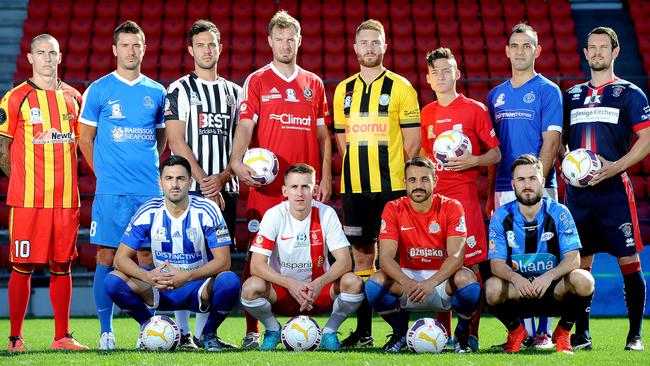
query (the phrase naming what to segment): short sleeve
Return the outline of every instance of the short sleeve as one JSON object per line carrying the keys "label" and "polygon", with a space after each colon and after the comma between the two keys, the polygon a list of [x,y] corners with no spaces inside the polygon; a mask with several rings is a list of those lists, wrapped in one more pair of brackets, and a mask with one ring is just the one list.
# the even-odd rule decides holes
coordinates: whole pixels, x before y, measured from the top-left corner
{"label": "short sleeve", "polygon": [[399,113],[400,127],[403,128],[420,127],[420,110],[416,90],[408,83],[404,86],[404,90],[401,96],[399,107]]}
{"label": "short sleeve", "polygon": [[346,237],[343,231],[342,226],[334,210],[329,207],[325,209],[322,220],[325,237],[325,241],[329,251],[331,251],[350,246],[349,242]]}
{"label": "short sleeve", "polygon": [[250,249],[251,252],[259,253],[270,257],[275,246],[279,231],[281,228],[282,222],[278,207],[283,207],[282,205],[268,210],[267,211],[261,221],[258,233],[251,244]]}
{"label": "short sleeve", "polygon": [[83,101],[79,121],[84,124],[96,127],[98,123],[101,110],[101,105],[99,88],[97,87],[95,83],[92,83],[86,90],[83,95]]}
{"label": "short sleeve", "polygon": [[318,103],[318,108],[316,116],[318,126],[323,125],[331,125],[330,113],[329,112],[327,98],[322,80],[318,79],[318,83],[317,84],[319,89],[319,93],[318,93],[321,97]]}
{"label": "short sleeve", "polygon": [[494,213],[490,221],[488,239],[488,259],[498,259],[507,260],[507,242],[502,223],[504,218],[504,212],[499,210]]}
{"label": "short sleeve", "polygon": [[258,77],[254,73],[248,77],[243,87],[244,91],[243,100],[240,107],[240,118],[253,120],[256,124],[258,122],[260,110],[260,82]]}
{"label": "short sleeve", "polygon": [[428,157],[433,158],[433,144],[435,140],[434,125],[433,107],[430,103],[422,109],[421,114],[421,129],[422,147],[426,152]]}
{"label": "short sleeve", "polygon": [[345,115],[344,109],[345,89],[345,82],[340,82],[335,91],[333,102],[333,117],[334,133],[345,133],[346,120]]}
{"label": "short sleeve", "polygon": [[150,223],[144,222],[136,216],[131,221],[127,227],[121,239],[121,243],[126,245],[135,250],[139,250],[144,243],[150,243],[150,233],[151,227]]}
{"label": "short sleeve", "polygon": [[494,109],[492,100],[495,92],[496,88],[489,91],[487,96],[486,99],[486,105],[488,112],[488,114],[494,128],[496,128],[495,124],[494,113]]}
{"label": "short sleeve", "polygon": [[224,246],[230,246],[232,243],[229,233],[228,228],[219,208],[214,202],[205,199],[206,204],[210,206],[208,213],[208,215],[204,215],[204,221],[202,224],[203,233],[209,248],[212,249]]}
{"label": "short sleeve", "polygon": [[13,97],[13,90],[5,94],[0,103],[0,135],[7,136],[5,137],[13,138],[14,136],[17,124],[20,117],[20,112],[19,107]]}
{"label": "short sleeve", "polygon": [[481,103],[477,103],[475,107],[476,113],[476,127],[480,142],[482,146],[489,150],[499,146],[499,141],[497,137],[490,118],[487,107]]}
{"label": "short sleeve", "polygon": [[562,132],[563,122],[562,94],[559,88],[553,83],[549,82],[549,84],[544,87],[542,95],[541,110],[542,132],[553,131]]}
{"label": "short sleeve", "polygon": [[179,100],[180,88],[174,83],[169,87],[169,91],[166,96],[165,106],[164,111],[164,115],[165,121],[176,120],[187,121],[187,118],[179,112],[180,107],[179,104]]}
{"label": "short sleeve", "polygon": [[449,200],[444,203],[443,210],[447,217],[447,236],[458,236],[467,237],[467,232],[466,221],[464,211],[462,205],[456,200]]}
{"label": "short sleeve", "polygon": [[563,206],[560,206],[557,225],[558,240],[561,254],[563,255],[570,251],[577,250],[582,248],[577,229],[573,217],[567,208]]}
{"label": "short sleeve", "polygon": [[650,126],[650,107],[648,104],[648,100],[646,96],[642,91],[635,87],[634,86],[626,96],[626,112],[632,125],[633,130],[637,132]]}
{"label": "short sleeve", "polygon": [[398,201],[391,201],[386,204],[382,214],[380,228],[379,239],[388,239],[398,241],[399,239],[399,218]]}
{"label": "short sleeve", "polygon": [[156,117],[156,129],[160,129],[165,127],[165,119],[164,112],[166,101],[166,92],[165,90],[161,88],[161,96],[157,110]]}

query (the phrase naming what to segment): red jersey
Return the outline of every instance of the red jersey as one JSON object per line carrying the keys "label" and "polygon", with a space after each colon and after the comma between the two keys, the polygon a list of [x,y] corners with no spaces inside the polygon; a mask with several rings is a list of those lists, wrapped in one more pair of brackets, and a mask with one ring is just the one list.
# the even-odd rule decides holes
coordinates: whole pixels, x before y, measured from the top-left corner
{"label": "red jersey", "polygon": [[484,151],[497,147],[499,143],[492,125],[487,108],[481,103],[461,94],[447,106],[442,106],[436,101],[425,106],[421,112],[421,124],[422,146],[431,160],[435,162],[438,178],[437,189],[442,190],[454,185],[471,183],[475,184],[480,174],[478,167],[458,172],[446,170],[436,161],[432,151],[436,136],[448,130],[457,130],[467,135],[471,142],[473,148],[472,155],[480,155]]}
{"label": "red jersey", "polygon": [[[283,174],[291,165],[298,163],[307,163],[316,169],[318,181],[320,177],[321,164],[320,157],[320,148],[317,138],[317,126],[329,124],[329,113],[322,80],[317,76],[298,67],[292,77],[286,78],[271,63],[250,75],[244,85],[244,95],[240,110],[240,119],[252,119],[257,125],[250,145],[266,148],[275,153],[280,163],[279,174]],[[256,189],[280,192],[283,181],[280,177],[270,184]]]}
{"label": "red jersey", "polygon": [[77,154],[76,139],[78,135],[78,119],[81,102],[81,96],[78,91],[61,81],[56,90],[42,90],[30,81],[26,81],[6,93],[0,104],[0,135],[12,138],[10,150],[11,172],[7,197],[7,204],[11,206],[30,208],[79,208],[79,197],[77,181]]}
{"label": "red jersey", "polygon": [[463,208],[458,201],[438,194],[432,194],[432,205],[428,212],[423,213],[417,212],[412,208],[409,197],[403,197],[386,204],[383,212],[379,239],[389,239],[397,241],[400,267],[416,270],[438,270],[447,257],[447,237],[452,236],[459,236],[466,237],[466,226]]}

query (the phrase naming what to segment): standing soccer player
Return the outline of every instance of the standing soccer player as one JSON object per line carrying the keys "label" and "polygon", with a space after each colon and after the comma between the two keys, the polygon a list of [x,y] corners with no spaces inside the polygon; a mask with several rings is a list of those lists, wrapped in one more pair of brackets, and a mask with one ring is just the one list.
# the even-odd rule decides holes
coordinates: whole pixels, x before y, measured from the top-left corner
{"label": "standing soccer player", "polygon": [[49,266],[50,276],[50,297],[54,313],[55,333],[51,348],[63,350],[83,350],[89,348],[78,343],[69,332],[69,318],[72,288],[71,273],[71,261],[77,256],[76,243],[79,224],[79,211],[80,203],[77,182],[77,162],[76,145],[78,134],[78,121],[81,96],[78,91],[58,79],[57,69],[62,59],[58,41],[49,34],[40,34],[32,40],[27,58],[32,66],[32,77],[11,90],[0,101],[0,167],[9,178],[9,186],[6,203],[11,207],[8,226],[10,233],[10,259],[12,270],[8,285],[9,314],[11,327],[8,345],[8,352],[26,351],[23,338],[23,324],[30,296],[30,286],[31,276],[36,264],[45,264]]}
{"label": "standing soccer player", "polygon": [[[112,270],[115,253],[121,237],[131,217],[142,203],[161,194],[158,179],[159,154],[164,150],[165,142],[163,107],[165,100],[165,91],[162,85],[139,73],[146,46],[144,33],[138,25],[131,21],[126,21],[117,27],[114,32],[112,50],[117,59],[117,70],[93,82],[84,94],[84,103],[80,114],[81,130],[80,149],[95,174],[97,181],[92,211],[92,221],[90,229],[90,242],[98,246],[96,267],[93,285],[95,303],[100,323],[100,349],[107,350],[114,349],[115,341],[112,325],[113,305],[104,288],[104,278]],[[140,250],[138,254],[138,264],[145,266],[151,266],[151,252]]]}
{"label": "standing soccer player", "polygon": [[[527,153],[538,157],[542,162],[544,177],[546,178],[545,195],[557,200],[557,188],[554,161],[559,148],[562,129],[562,97],[560,89],[552,82],[536,72],[534,66],[536,58],[540,56],[542,48],[538,43],[537,33],[528,24],[518,24],[513,27],[505,52],[511,62],[512,78],[491,90],[487,98],[487,105],[501,148],[502,158],[496,168],[490,166],[488,184],[488,198],[486,208],[489,217],[494,208],[516,199],[511,183],[510,165],[519,156]],[[550,337],[552,320],[544,317],[539,319],[539,325],[536,332],[533,318],[524,320],[529,336],[527,344],[542,348],[553,348]]]}
{"label": "standing soccer player", "polygon": [[[427,54],[427,80],[436,95],[437,100],[425,106],[421,112],[421,130],[423,150],[431,160],[435,161],[433,146],[436,137],[447,131],[456,130],[468,136],[472,145],[473,152],[465,151],[462,156],[449,158],[446,164],[436,163],[437,180],[436,193],[458,200],[464,208],[467,225],[467,235],[464,265],[473,270],[480,283],[489,276],[487,257],[487,243],[482,213],[479,202],[476,182],[480,174],[479,167],[492,165],[498,163],[501,157],[498,140],[493,129],[487,109],[482,103],[466,97],[456,91],[456,82],[460,77],[457,62],[451,50],[444,48],[439,48]],[[480,311],[476,311],[470,331],[469,345],[474,351],[478,351],[478,328],[480,317]],[[448,330],[451,326],[451,313],[439,313],[438,318]]]}
{"label": "standing soccer player", "polygon": [[[336,89],[334,99],[334,128],[338,148],[343,157],[343,165],[341,190],[344,214],[344,231],[352,246],[355,273],[366,280],[376,271],[376,245],[382,209],[386,203],[404,195],[404,161],[418,155],[420,151],[420,116],[417,95],[408,80],[384,68],[382,64],[387,47],[384,30],[381,22],[371,19],[360,24],[356,31],[354,48],[360,67],[360,72],[341,82]],[[372,309],[366,300],[357,313],[357,328],[342,343],[343,347],[371,346],[375,343],[371,335]]]}
{"label": "standing soccer player", "polygon": [[[208,314],[208,319],[199,336],[203,347],[208,351],[220,351],[224,348],[216,336],[216,330],[236,304],[240,288],[240,280],[230,269],[231,264],[229,247],[231,242],[225,222],[216,203],[202,197],[190,196],[188,192],[192,184],[190,163],[182,156],[172,156],[163,162],[160,183],[165,196],[152,199],[143,204],[132,218],[122,237],[115,258],[116,270],[105,277],[105,288],[111,299],[142,325],[152,316],[150,309],[167,310],[190,310],[194,312]],[[148,270],[139,267],[133,259],[140,246],[151,243],[155,268]]]}
{"label": "standing soccer player", "polygon": [[[238,194],[238,181],[228,164],[231,152],[235,128],[239,117],[239,106],[242,94],[241,87],[218,76],[217,65],[222,50],[221,35],[218,29],[211,21],[200,20],[192,24],[189,33],[189,42],[188,51],[194,59],[194,71],[171,84],[168,90],[165,111],[165,128],[170,148],[173,154],[185,157],[192,167],[193,181],[190,193],[203,196],[216,202],[221,205],[221,197],[225,202],[223,213],[228,227],[230,238],[234,240]],[[175,317],[181,331],[180,348],[195,348],[189,329],[189,312],[177,311]],[[197,313],[197,322],[195,334],[200,335],[203,325],[207,319],[207,314]]]}
{"label": "standing soccer player", "polygon": [[[230,164],[240,180],[251,187],[248,200],[246,213],[251,240],[258,231],[260,221],[267,210],[284,200],[281,189],[282,179],[276,179],[273,183],[263,186],[252,179],[253,171],[241,161],[248,145],[266,148],[276,154],[280,164],[279,171],[286,171],[290,165],[302,162],[307,163],[316,169],[317,189],[315,189],[316,199],[323,202],[329,201],[331,193],[331,142],[327,124],[329,115],[323,82],[318,76],[301,68],[296,65],[296,57],[301,41],[299,22],[283,10],[274,15],[269,24],[269,34],[268,41],[273,53],[273,61],[249,76],[244,85],[244,95],[240,110],[240,119],[235,134]],[[247,315],[247,329],[243,344],[245,348],[254,348],[259,346],[259,326],[257,320]],[[244,269],[243,278],[244,282],[250,275],[250,264],[247,259]]]}
{"label": "standing soccer player", "polygon": [[[650,152],[650,109],[647,98],[641,90],[630,82],[617,78],[614,73],[614,63],[621,49],[614,29],[604,27],[596,27],[587,36],[584,53],[591,70],[591,80],[568,89],[564,94],[565,111],[564,130],[568,149],[586,148],[597,154],[603,165],[595,174],[588,187],[582,188],[567,186],[566,203],[574,217],[583,247],[581,254],[581,268],[591,270],[594,253],[605,252],[617,258],[623,276],[625,297],[629,321],[629,328],[625,350],[643,351],[644,347],[641,336],[641,331],[646,293],[645,282],[638,253],[643,249],[632,186],[625,170],[643,160]],[[576,333],[570,341],[575,349],[591,349],[592,345],[589,330],[589,313],[587,312],[576,322]],[[630,140],[635,133],[639,139],[630,147]]]}

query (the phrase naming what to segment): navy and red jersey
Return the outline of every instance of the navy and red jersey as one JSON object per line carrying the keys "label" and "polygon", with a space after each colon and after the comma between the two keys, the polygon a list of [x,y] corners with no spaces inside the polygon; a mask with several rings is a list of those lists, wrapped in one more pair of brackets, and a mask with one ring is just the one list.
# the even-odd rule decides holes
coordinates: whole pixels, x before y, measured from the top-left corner
{"label": "navy and red jersey", "polygon": [[589,82],[576,85],[564,92],[564,133],[569,149],[586,148],[600,155],[610,161],[616,161],[629,152],[631,138],[634,133],[650,126],[650,109],[647,98],[639,88],[630,82],[617,78],[599,87],[593,87]]}

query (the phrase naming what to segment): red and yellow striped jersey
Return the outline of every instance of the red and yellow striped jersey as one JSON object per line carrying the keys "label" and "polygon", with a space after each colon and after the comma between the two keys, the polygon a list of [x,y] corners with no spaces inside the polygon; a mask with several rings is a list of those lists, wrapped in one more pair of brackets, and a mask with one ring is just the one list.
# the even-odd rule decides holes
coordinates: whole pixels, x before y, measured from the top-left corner
{"label": "red and yellow striped jersey", "polygon": [[56,90],[42,90],[28,80],[6,93],[0,104],[0,135],[12,138],[10,153],[11,170],[7,200],[7,205],[19,207],[52,208],[67,208],[80,207],[77,182],[77,163],[76,140],[78,133],[78,119],[81,102],[81,93],[61,81]]}

